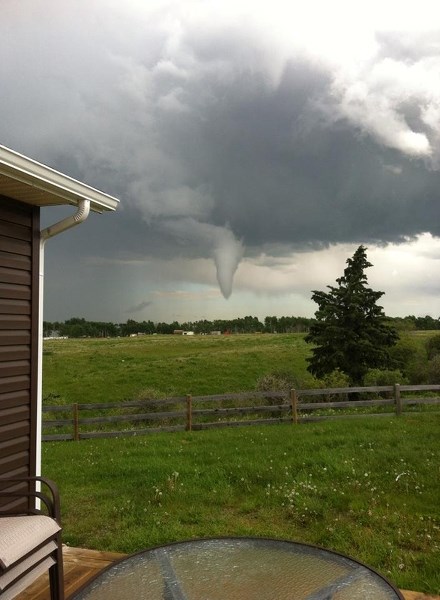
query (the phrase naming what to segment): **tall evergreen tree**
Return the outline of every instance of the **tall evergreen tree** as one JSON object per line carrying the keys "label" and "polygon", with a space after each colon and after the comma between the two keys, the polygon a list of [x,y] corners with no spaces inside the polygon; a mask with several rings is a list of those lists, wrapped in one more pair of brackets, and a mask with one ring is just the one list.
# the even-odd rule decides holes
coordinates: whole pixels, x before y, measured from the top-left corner
{"label": "tall evergreen tree", "polygon": [[375,291],[367,286],[367,278],[363,270],[372,266],[366,256],[366,248],[361,245],[347,262],[348,266],[344,269],[344,275],[336,280],[338,287],[328,286],[329,292],[313,291],[312,299],[317,303],[319,308],[315,314],[316,320],[311,326],[305,341],[315,344],[309,362],[308,370],[317,377],[321,377],[338,369],[348,376],[352,384],[361,385],[366,372],[372,368],[385,368],[393,366],[388,349],[397,343],[398,336],[397,331],[388,323],[382,307],[376,304],[384,293]]}

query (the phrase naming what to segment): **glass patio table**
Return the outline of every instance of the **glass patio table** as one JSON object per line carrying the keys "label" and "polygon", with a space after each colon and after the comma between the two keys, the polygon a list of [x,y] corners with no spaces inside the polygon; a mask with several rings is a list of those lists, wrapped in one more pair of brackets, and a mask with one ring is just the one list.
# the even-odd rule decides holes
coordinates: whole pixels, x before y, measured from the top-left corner
{"label": "glass patio table", "polygon": [[69,600],[299,600],[387,600],[404,599],[399,591],[388,581],[374,570],[348,557],[317,547],[293,542],[260,538],[220,538],[186,541],[149,549],[122,559],[106,568],[73,595]]}

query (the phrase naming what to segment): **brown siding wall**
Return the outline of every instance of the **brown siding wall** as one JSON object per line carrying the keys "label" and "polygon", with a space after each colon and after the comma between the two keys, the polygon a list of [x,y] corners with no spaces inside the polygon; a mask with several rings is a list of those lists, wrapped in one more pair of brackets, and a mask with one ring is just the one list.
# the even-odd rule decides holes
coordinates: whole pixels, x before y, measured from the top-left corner
{"label": "brown siding wall", "polygon": [[35,475],[36,414],[38,361],[38,298],[39,236],[39,209],[0,196],[0,476]]}

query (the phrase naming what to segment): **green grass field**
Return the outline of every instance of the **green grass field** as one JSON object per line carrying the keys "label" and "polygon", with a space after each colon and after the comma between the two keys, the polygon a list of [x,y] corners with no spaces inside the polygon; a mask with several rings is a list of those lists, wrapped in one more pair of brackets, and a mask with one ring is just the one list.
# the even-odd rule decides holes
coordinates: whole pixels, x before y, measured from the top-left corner
{"label": "green grass field", "polygon": [[376,568],[401,587],[434,593],[440,593],[440,525],[439,502],[440,454],[439,439],[440,419],[438,415],[408,415],[398,418],[344,420],[292,426],[285,425],[171,434],[164,433],[141,437],[43,444],[43,472],[57,481],[61,491],[65,541],[71,545],[106,550],[133,552],[159,543],[209,536],[242,535],[276,537],[312,543],[350,555]]}
{"label": "green grass field", "polygon": [[313,378],[306,371],[306,359],[311,349],[304,341],[302,333],[277,335],[197,336],[148,336],[136,338],[65,340],[46,340],[44,347],[44,383],[43,394],[46,404],[61,404],[105,402],[116,402],[138,398],[151,393],[161,396],[199,395],[252,390],[261,376],[274,371],[286,371],[299,378],[304,388],[312,384]]}
{"label": "green grass field", "polygon": [[[402,417],[367,418],[302,424],[215,430],[189,433],[164,433],[145,436],[43,444],[43,473],[57,481],[61,491],[65,541],[72,545],[107,550],[131,552],[156,544],[198,537],[234,535],[266,536],[309,542],[345,553],[377,568],[400,587],[440,594],[440,447],[439,443],[440,415],[407,413]],[[152,393],[158,396],[211,394],[252,390],[261,376],[276,371],[288,372],[305,388],[314,384],[304,370],[309,349],[300,334],[287,335],[254,335],[189,338],[162,336],[108,340],[56,340],[45,342],[44,385],[45,403],[68,404],[73,402],[124,401]],[[421,344],[425,336],[415,336]]]}

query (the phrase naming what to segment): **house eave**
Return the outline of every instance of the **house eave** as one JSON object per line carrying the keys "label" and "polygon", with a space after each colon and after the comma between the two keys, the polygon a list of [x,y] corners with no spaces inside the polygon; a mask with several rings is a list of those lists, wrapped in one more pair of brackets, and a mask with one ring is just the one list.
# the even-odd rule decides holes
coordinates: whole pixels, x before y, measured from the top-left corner
{"label": "house eave", "polygon": [[0,194],[32,205],[43,207],[61,205],[70,205],[77,206],[80,200],[90,200],[91,210],[96,212],[113,211],[117,208],[119,200],[98,190],[18,153],[0,145]]}

